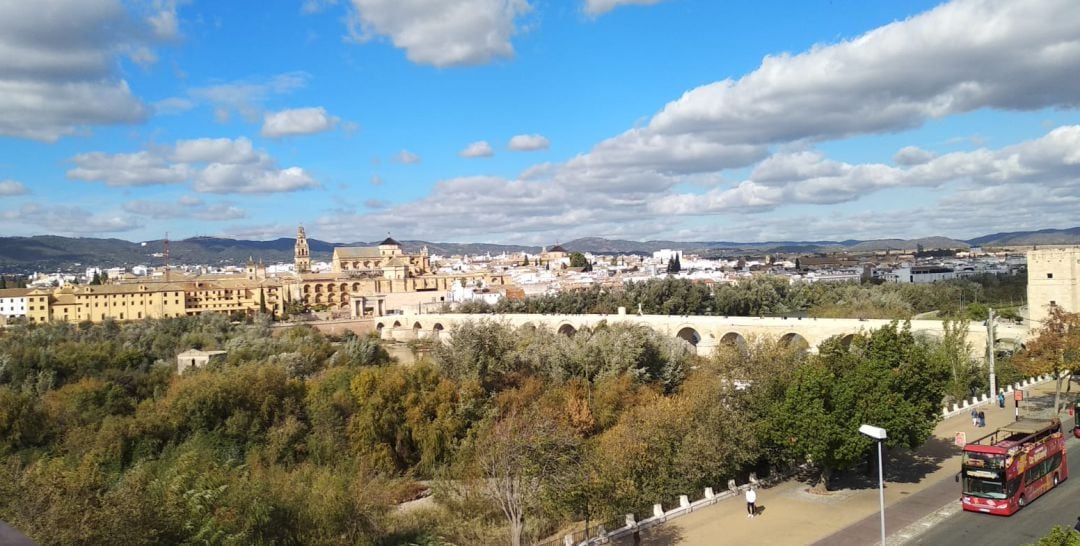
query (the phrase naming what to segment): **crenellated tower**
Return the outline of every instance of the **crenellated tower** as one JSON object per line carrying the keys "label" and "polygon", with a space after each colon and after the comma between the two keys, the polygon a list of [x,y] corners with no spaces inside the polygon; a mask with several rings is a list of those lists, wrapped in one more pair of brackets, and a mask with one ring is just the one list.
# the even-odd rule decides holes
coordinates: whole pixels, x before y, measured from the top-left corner
{"label": "crenellated tower", "polygon": [[310,272],[310,253],[308,244],[303,226],[298,227],[296,239],[294,256],[296,273],[305,273]]}

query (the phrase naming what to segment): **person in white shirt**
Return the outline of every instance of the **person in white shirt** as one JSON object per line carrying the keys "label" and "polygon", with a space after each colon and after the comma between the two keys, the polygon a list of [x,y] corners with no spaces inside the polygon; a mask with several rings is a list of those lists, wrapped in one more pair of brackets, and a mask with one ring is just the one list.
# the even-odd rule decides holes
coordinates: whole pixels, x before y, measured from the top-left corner
{"label": "person in white shirt", "polygon": [[756,514],[756,493],[752,487],[747,489],[745,493],[745,497],[747,505],[747,518],[753,518]]}

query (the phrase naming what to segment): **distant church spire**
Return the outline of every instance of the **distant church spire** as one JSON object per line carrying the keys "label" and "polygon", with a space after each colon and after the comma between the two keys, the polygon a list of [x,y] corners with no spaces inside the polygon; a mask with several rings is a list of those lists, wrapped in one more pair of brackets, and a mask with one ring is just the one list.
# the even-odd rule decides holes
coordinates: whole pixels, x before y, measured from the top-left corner
{"label": "distant church spire", "polygon": [[304,228],[300,225],[297,232],[294,256],[296,273],[306,273],[310,271],[310,255],[309,248]]}

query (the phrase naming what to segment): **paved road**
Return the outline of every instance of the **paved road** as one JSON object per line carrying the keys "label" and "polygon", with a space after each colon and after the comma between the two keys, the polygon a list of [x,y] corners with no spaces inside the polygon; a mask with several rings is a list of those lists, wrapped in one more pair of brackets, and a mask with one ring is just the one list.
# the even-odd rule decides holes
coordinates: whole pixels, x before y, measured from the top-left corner
{"label": "paved road", "polygon": [[938,545],[967,544],[983,546],[1011,546],[1034,543],[1056,525],[1072,526],[1080,514],[1080,441],[1070,436],[1067,444],[1070,478],[1010,517],[1006,517],[962,511],[942,521],[930,530],[908,543],[914,545]]}

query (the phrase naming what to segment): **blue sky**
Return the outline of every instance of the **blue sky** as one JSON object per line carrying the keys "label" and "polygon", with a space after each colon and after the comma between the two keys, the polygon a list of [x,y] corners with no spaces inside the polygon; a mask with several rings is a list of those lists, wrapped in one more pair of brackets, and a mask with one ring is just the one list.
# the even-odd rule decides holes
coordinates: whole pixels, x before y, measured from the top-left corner
{"label": "blue sky", "polygon": [[302,223],[311,237],[338,242],[376,240],[388,232],[401,239],[545,244],[581,237],[747,241],[942,236],[965,238],[1000,231],[1074,227],[1080,196],[1080,15],[1073,0],[960,0],[949,2],[623,0],[306,0],[271,2],[14,0],[0,4],[0,234],[54,234],[139,240],[207,235],[262,239],[291,236]]}

